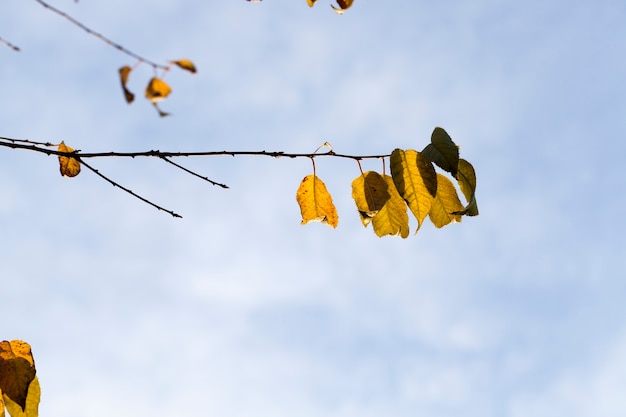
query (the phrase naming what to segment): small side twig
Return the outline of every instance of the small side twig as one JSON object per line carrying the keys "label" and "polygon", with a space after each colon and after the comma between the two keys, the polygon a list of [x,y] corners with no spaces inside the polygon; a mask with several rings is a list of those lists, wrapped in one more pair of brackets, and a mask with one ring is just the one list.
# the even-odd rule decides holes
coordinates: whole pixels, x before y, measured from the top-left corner
{"label": "small side twig", "polygon": [[119,188],[133,196],[138,199],[152,206],[161,211],[168,213],[172,216],[176,218],[182,218],[182,216],[170,210],[166,209],[139,195],[127,188],[114,181],[98,171],[98,170],[92,167],[88,164],[78,158],[77,158],[80,162],[83,165],[100,177],[114,186]]}
{"label": "small side twig", "polygon": [[93,30],[62,11],[48,4],[42,0],[34,0],[44,7],[63,17],[89,34],[94,36],[107,44],[136,59],[150,65],[156,69],[169,70],[169,66],[158,64],[139,55],[127,49],[121,45],[109,39],[103,35]]}
{"label": "small side twig", "polygon": [[4,44],[5,45],[15,51],[18,52],[20,51],[20,48],[16,46],[4,39],[0,37],[0,43]]}
{"label": "small side twig", "polygon": [[161,159],[186,172],[207,182],[215,186],[218,186],[222,188],[226,189],[230,188],[227,185],[220,183],[214,181],[205,176],[203,176],[180,165],[172,161],[168,158],[164,156],[160,156],[160,160]]}

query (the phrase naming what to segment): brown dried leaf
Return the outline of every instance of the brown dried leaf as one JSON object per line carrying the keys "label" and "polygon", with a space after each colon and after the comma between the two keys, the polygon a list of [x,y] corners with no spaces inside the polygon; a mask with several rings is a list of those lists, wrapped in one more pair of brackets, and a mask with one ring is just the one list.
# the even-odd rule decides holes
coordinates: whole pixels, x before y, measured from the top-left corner
{"label": "brown dried leaf", "polygon": [[330,5],[337,14],[343,14],[346,10],[352,6],[353,2],[353,0],[337,0],[337,2],[339,6],[339,8],[338,8],[333,5]]}
{"label": "brown dried leaf", "polygon": [[20,406],[23,411],[25,409],[29,386],[35,377],[36,371],[30,345],[25,342],[17,340],[0,342],[0,390],[2,394]]}
{"label": "brown dried leaf", "polygon": [[[58,156],[60,167],[60,172],[63,177],[73,177],[77,176],[80,172],[80,162],[77,158],[65,156]],[[58,152],[65,152],[70,153],[75,151],[70,147],[65,145],[63,141],[58,146]]]}
{"label": "brown dried leaf", "polygon": [[126,85],[128,80],[129,75],[132,70],[130,66],[124,66],[119,69],[119,75],[125,98],[128,104],[131,104],[134,100],[134,94],[130,91],[128,89]]}
{"label": "brown dried leaf", "polygon": [[[195,74],[197,70],[193,62],[189,60],[185,59],[180,59],[182,60],[170,61],[170,62],[185,70]],[[250,1],[252,0],[247,0]]]}

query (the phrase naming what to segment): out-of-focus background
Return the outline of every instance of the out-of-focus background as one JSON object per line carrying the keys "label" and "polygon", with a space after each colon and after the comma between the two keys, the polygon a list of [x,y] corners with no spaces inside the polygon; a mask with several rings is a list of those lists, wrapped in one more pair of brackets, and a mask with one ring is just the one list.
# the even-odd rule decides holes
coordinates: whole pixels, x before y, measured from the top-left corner
{"label": "out-of-focus background", "polygon": [[[223,191],[157,160],[99,159],[90,162],[114,180],[185,217],[181,221],[151,208],[85,170],[73,180],[60,177],[56,157],[0,148],[0,339],[24,339],[32,345],[42,388],[41,415],[71,417],[196,415],[230,417],[530,416],[622,416],[626,414],[626,281],[623,159],[626,152],[625,3],[620,1],[506,1],[392,2],[358,0],[343,16],[336,15],[324,0],[309,8],[304,0],[227,1],[215,2],[161,0],[49,1],[86,25],[152,61],[191,58],[199,69],[195,76],[172,68],[165,78],[174,91],[160,107],[174,115],[162,119],[141,95],[153,69],[143,64],[130,74],[129,87],[139,96],[130,107],[123,100],[117,69],[136,62],[31,0],[0,4],[0,36],[22,48],[19,54],[0,44],[1,137],[65,143],[82,151],[169,151],[254,150],[312,152],[327,140],[337,153],[387,154],[397,147],[423,149],[435,125],[444,127],[477,170],[479,216],[439,230],[427,222],[415,237],[380,239],[360,224],[349,186],[360,171],[352,160],[318,158],[317,172],[331,191],[341,216],[337,230],[318,224],[302,226],[294,194],[302,178],[311,172],[310,161],[261,157],[190,158],[176,161],[232,188]],[[380,162],[367,161],[363,169],[381,170]]]}

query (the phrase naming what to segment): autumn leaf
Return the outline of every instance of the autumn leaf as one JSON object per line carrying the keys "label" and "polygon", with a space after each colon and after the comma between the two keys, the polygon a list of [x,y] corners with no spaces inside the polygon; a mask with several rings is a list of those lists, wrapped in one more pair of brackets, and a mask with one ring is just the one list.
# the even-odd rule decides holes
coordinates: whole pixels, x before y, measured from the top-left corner
{"label": "autumn leaf", "polygon": [[429,218],[438,229],[452,222],[461,222],[462,216],[458,212],[463,210],[463,206],[459,199],[456,189],[453,183],[448,178],[441,174],[437,174],[437,192],[431,208],[429,212]]}
{"label": "autumn leaf", "polygon": [[469,204],[464,209],[457,213],[462,215],[475,216],[479,214],[479,213],[475,196],[476,184],[476,175],[473,166],[467,161],[461,158],[459,160],[458,171],[456,177],[462,192]]}
{"label": "autumn leaf", "polygon": [[[170,61],[170,62],[185,70],[190,72],[194,74],[198,71],[197,70],[193,62],[189,60],[185,59],[180,59],[182,60]],[[258,2],[259,1],[249,0],[248,1]]]}
{"label": "autumn leaf", "polygon": [[380,237],[387,235],[400,236],[403,238],[407,238],[409,234],[409,220],[407,212],[407,206],[395,187],[394,182],[392,177],[385,175],[383,177],[388,186],[390,198],[384,206],[372,220],[373,227],[376,234]]}
{"label": "autumn leaf", "polygon": [[355,202],[361,218],[362,224],[367,227],[373,218],[384,206],[390,198],[389,188],[388,185],[381,175],[376,172],[368,171],[355,179],[352,183],[352,196]]}
{"label": "autumn leaf", "polygon": [[343,14],[346,10],[352,6],[353,2],[353,0],[337,0],[337,2],[339,6],[339,8],[338,8],[333,5],[330,5],[337,14]]}
{"label": "autumn leaf", "polygon": [[308,175],[302,181],[296,195],[296,198],[301,210],[302,218],[301,224],[305,224],[312,221],[318,221],[329,225],[336,229],[338,222],[338,215],[331,196],[326,187],[323,181],[314,175]]}
{"label": "autumn leaf", "polygon": [[459,162],[459,149],[444,129],[436,126],[431,136],[431,144],[427,145],[421,153],[430,161],[434,163],[446,172],[450,172],[452,176],[456,176]]}
{"label": "autumn leaf", "polygon": [[309,7],[313,7],[317,0],[307,0],[308,5]]}
{"label": "autumn leaf", "polygon": [[38,408],[40,401],[40,387],[38,378],[36,375],[28,386],[28,390],[25,407],[23,408],[8,397],[4,397],[6,409],[7,409],[11,417],[38,417]]}
{"label": "autumn leaf", "polygon": [[433,200],[437,191],[437,176],[433,166],[427,159],[418,152],[414,150],[407,150],[395,149],[391,155],[390,161],[392,176],[395,186],[399,194],[406,202],[418,222],[418,227],[418,231],[431,208]]}
{"label": "autumn leaf", "polygon": [[[80,163],[78,159],[73,157],[63,156],[58,156],[60,167],[60,172],[63,177],[73,177],[77,176],[80,172]],[[65,152],[70,153],[75,151],[70,147],[65,145],[63,141],[58,146],[58,152]]]}
{"label": "autumn leaf", "polygon": [[128,78],[131,71],[133,70],[128,66],[124,66],[119,69],[119,75],[125,98],[128,104],[131,104],[134,100],[134,94],[128,90],[127,85]]}
{"label": "autumn leaf", "polygon": [[0,342],[0,389],[6,406],[9,401],[15,402],[23,411],[25,408],[29,386],[35,377],[36,371],[30,345],[25,342],[17,340]]}
{"label": "autumn leaf", "polygon": [[149,82],[146,88],[145,93],[146,98],[154,104],[168,97],[171,92],[171,87],[161,79],[153,76]]}

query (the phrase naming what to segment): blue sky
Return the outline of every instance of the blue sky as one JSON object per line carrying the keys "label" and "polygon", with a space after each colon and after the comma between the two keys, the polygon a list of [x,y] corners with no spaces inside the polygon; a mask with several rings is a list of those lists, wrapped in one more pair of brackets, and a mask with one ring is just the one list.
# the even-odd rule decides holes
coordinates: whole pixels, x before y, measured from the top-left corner
{"label": "blue sky", "polygon": [[[213,187],[156,160],[96,160],[93,165],[131,189],[185,216],[174,220],[109,185],[86,170],[73,180],[60,177],[56,158],[7,149],[0,151],[1,339],[23,339],[32,344],[42,387],[41,414],[72,417],[198,415],[240,417],[464,416],[468,417],[623,416],[626,412],[625,240],[623,215],[626,118],[625,3],[616,1],[525,1],[376,2],[361,0],[340,17],[322,0],[311,10],[304,0],[189,2],[135,0],[102,2],[58,0],[52,4],[132,50],[157,62],[190,57],[200,69],[195,77],[173,69],[166,77],[174,92],[160,107],[174,115],[162,120],[140,94],[152,71],[144,65],[132,73],[129,85],[140,97],[129,107],[123,100],[116,69],[135,62],[31,1],[4,2],[0,16],[0,36],[21,47],[19,54],[0,47],[1,136],[65,143],[83,151],[202,150],[273,150],[310,153],[327,140],[341,154],[388,153],[396,147],[423,149],[435,125],[445,127],[477,171],[480,216],[437,230],[427,222],[415,237],[380,239],[360,224],[349,186],[359,172],[355,162],[329,158],[317,160],[317,171],[333,195],[340,217],[337,230],[317,224],[302,226],[294,194],[302,178],[311,172],[310,161],[253,157],[188,159],[179,162],[231,187],[228,191]],[[380,170],[380,164],[368,161],[363,168]]]}

